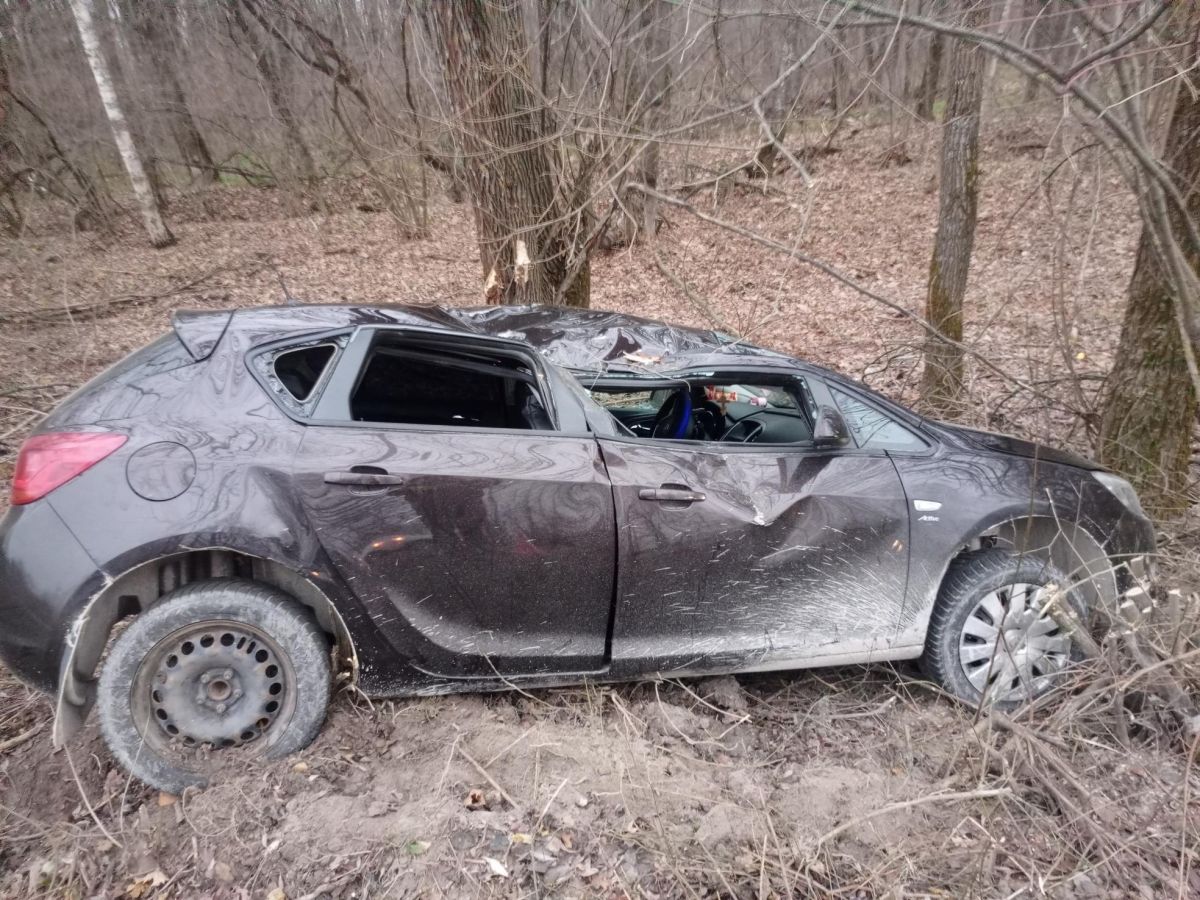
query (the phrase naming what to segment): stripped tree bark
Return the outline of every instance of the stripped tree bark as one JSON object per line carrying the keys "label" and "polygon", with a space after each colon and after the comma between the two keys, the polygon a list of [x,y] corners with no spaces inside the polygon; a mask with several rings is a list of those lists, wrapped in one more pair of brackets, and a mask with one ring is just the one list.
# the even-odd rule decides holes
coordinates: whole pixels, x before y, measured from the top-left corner
{"label": "stripped tree bark", "polygon": [[[939,216],[927,293],[926,317],[930,325],[954,344],[931,335],[926,341],[922,396],[925,403],[938,414],[953,415],[959,406],[964,370],[964,357],[960,347],[963,331],[963,302],[975,236],[978,197],[979,155],[978,138],[983,79],[983,53],[973,42],[956,41],[951,52],[951,90],[946,109],[941,154]],[[966,15],[968,27],[977,27],[987,22],[988,7],[977,3]]]}
{"label": "stripped tree bark", "polygon": [[[1159,258],[1154,230],[1144,227],[1140,240],[1118,352],[1106,388],[1100,432],[1100,462],[1130,477],[1148,510],[1164,517],[1181,512],[1188,506],[1186,491],[1197,405],[1177,316],[1175,290]],[[1177,96],[1163,153],[1165,161],[1187,201],[1187,212],[1200,221],[1200,85],[1183,78],[1177,84]],[[1200,277],[1200,252],[1187,243],[1181,213],[1169,210],[1170,225],[1185,253],[1189,265]],[[1200,51],[1200,14],[1194,14],[1189,37],[1194,59]]]}
{"label": "stripped tree bark", "polygon": [[589,240],[584,238],[588,215],[579,179],[568,178],[565,146],[554,132],[554,117],[543,118],[528,66],[529,48],[518,0],[468,0],[464,2],[434,4],[430,8],[431,24],[442,45],[446,84],[461,128],[467,179],[473,206],[486,296],[488,303],[532,302],[587,307],[590,293]]}
{"label": "stripped tree bark", "polygon": [[126,170],[152,246],[161,249],[176,242],[163,220],[148,176],[136,148],[116,92],[105,56],[101,47],[92,12],[90,0],[70,0],[85,53],[90,67],[123,164]]}

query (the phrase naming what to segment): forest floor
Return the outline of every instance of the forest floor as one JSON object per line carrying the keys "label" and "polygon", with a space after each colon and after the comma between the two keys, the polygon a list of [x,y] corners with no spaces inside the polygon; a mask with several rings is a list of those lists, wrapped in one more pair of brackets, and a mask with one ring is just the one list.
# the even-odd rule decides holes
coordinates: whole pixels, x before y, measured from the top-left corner
{"label": "forest floor", "polygon": [[[0,670],[0,896],[447,897],[1055,897],[1200,896],[1193,758],[1150,712],[1118,741],[1098,711],[1026,714],[1024,738],[941,698],[912,667],[878,666],[776,675],[369,703],[347,691],[337,695],[327,727],[314,746],[287,761],[252,767],[203,792],[169,798],[128,780],[112,761],[93,725],[63,752],[50,745],[50,705]],[[43,411],[79,384],[167,328],[169,309],[279,304],[284,290],[301,301],[479,304],[478,260],[468,208],[440,200],[432,207],[433,238],[405,242],[385,213],[292,216],[276,192],[223,187],[178,197],[169,215],[178,245],[149,251],[131,221],[106,237],[43,228],[0,246],[0,482],[7,483],[18,443]],[[991,132],[984,157],[980,228],[968,298],[968,339],[974,349],[1041,393],[1036,400],[975,365],[973,417],[981,424],[1088,449],[1087,422],[1116,344],[1138,230],[1134,204],[1114,173],[1084,148],[1061,165],[1068,138],[1012,122]],[[848,373],[901,400],[911,400],[921,332],[909,319],[792,259],[676,209],[666,209],[664,229],[654,244],[602,254],[592,268],[592,306],[726,330]],[[694,207],[829,262],[910,312],[920,313],[936,216],[936,143],[919,135],[899,144],[882,127],[844,133],[835,153],[814,160],[812,193],[792,175],[694,196]],[[680,182],[719,168],[719,158],[674,161]]]}

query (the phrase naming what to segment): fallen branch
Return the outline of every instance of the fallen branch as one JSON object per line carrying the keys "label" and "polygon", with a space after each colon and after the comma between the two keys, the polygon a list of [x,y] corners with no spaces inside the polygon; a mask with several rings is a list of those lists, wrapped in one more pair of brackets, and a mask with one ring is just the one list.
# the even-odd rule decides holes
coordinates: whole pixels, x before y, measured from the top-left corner
{"label": "fallen branch", "polygon": [[46,724],[45,719],[21,734],[7,740],[0,742],[0,755],[18,747],[30,740],[40,732]]}
{"label": "fallen branch", "polygon": [[523,807],[514,800],[511,796],[490,774],[487,770],[461,747],[456,748],[460,756],[473,766],[479,773],[516,812],[523,813]]}
{"label": "fallen branch", "polygon": [[912,800],[899,802],[874,810],[864,815],[850,820],[826,833],[818,839],[814,848],[817,849],[850,829],[877,817],[901,810],[936,802],[954,802],[1010,796],[1014,793],[1010,788],[997,788],[926,795]]}

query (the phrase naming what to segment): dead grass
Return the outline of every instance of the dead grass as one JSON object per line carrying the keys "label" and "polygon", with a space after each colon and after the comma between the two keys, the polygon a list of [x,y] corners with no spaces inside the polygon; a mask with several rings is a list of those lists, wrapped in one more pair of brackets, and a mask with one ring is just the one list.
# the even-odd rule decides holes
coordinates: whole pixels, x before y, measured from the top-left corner
{"label": "dead grass", "polygon": [[[1016,718],[980,717],[940,697],[909,668],[860,668],[771,676],[367,704],[342,694],[318,743],[296,759],[250,769],[203,793],[165,799],[128,780],[112,763],[93,727],[70,749],[79,784],[43,726],[50,706],[0,671],[0,895],[264,897],[279,887],[289,896],[842,897],[1200,897],[1196,749],[1160,675],[1193,697],[1200,688],[1196,539],[1183,526],[1168,548],[1154,605],[1134,623],[1123,618],[1074,686]],[[434,210],[435,238],[402,242],[383,214],[291,219],[271,192],[218,189],[178,200],[172,223],[181,243],[163,252],[144,249],[134,229],[113,238],[46,232],[0,247],[0,481],[23,434],[68,391],[165,328],[168,309],[277,303],[283,285],[302,301],[477,303],[478,272],[468,209],[444,203]],[[1137,229],[1132,203],[1103,164],[1084,152],[1042,184],[1059,155],[1030,159],[1025,126],[994,131],[985,158],[983,212],[969,298],[968,340],[1012,375],[1039,388],[1035,395],[975,370],[972,385],[976,423],[1087,449],[1087,416],[1116,341]],[[756,341],[859,376],[899,399],[911,399],[919,334],[906,320],[784,258],[674,211],[655,248],[617,251],[595,262],[593,305],[705,327],[713,318]],[[867,129],[846,138],[838,153],[813,162],[820,187],[810,206],[790,178],[693,198],[707,210],[830,261],[911,311],[920,312],[935,214],[932,144],[918,134],[905,146],[910,165],[881,164],[880,136]],[[722,168],[715,156],[676,161],[680,183]],[[1132,651],[1124,628],[1133,628],[1144,656]]]}

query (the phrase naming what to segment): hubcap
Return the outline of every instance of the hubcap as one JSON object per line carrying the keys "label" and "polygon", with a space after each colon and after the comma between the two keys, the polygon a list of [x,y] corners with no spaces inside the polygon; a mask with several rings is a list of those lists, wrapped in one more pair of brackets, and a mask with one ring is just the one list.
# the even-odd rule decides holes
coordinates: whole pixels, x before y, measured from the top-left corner
{"label": "hubcap", "polygon": [[[157,726],[157,738],[177,741],[188,747],[207,745],[218,749],[254,743],[267,734],[291,699],[287,668],[277,647],[265,634],[245,624],[230,622],[203,622],[183,628],[156,644],[139,668],[132,691],[139,726],[151,719]],[[145,736],[151,738],[155,728],[147,728]]]}
{"label": "hubcap", "polygon": [[968,679],[975,688],[994,702],[1028,699],[1051,687],[1054,677],[1066,667],[1070,657],[1071,640],[1043,608],[1046,599],[1042,586],[1020,583],[997,589],[984,596],[966,619],[960,638],[960,663]]}

